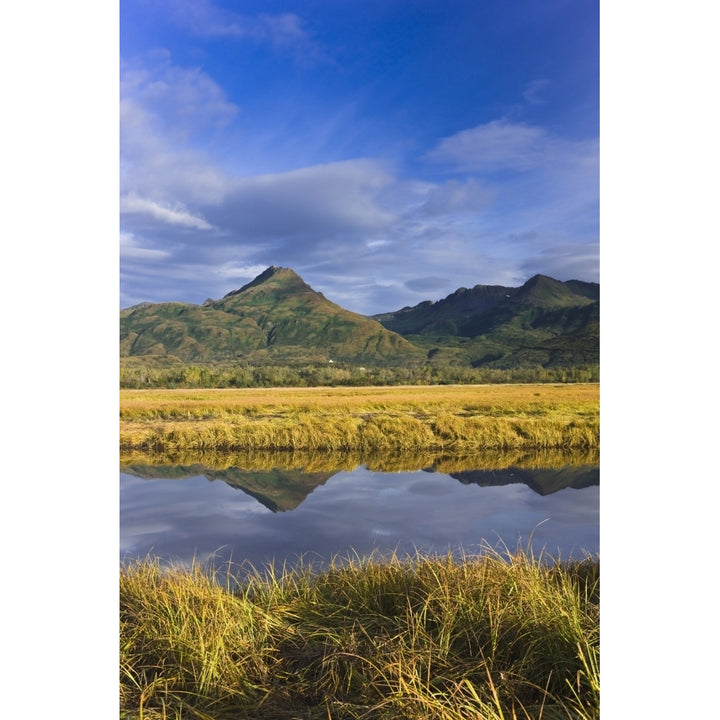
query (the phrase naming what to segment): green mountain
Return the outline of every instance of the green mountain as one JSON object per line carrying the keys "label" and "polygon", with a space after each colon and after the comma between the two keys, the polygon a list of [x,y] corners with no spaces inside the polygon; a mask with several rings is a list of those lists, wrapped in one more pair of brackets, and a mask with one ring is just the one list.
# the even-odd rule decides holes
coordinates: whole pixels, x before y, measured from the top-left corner
{"label": "green mountain", "polygon": [[160,363],[237,363],[266,364],[334,362],[373,366],[415,366],[423,364],[502,368],[583,366],[599,364],[599,284],[574,280],[563,282],[538,274],[519,287],[477,285],[471,289],[461,288],[438,302],[425,301],[413,307],[367,317],[345,310],[311,288],[291,269],[272,266],[249,283],[217,300],[208,300],[202,305],[179,303],[145,303],[120,311],[120,354],[125,362]]}
{"label": "green mountain", "polygon": [[192,363],[245,361],[253,363],[270,362],[345,362],[394,365],[421,362],[424,358],[424,352],[399,335],[385,328],[375,320],[346,310],[328,300],[309,286],[291,269],[271,266],[251,282],[217,301],[209,300],[202,305],[178,303],[142,304],[120,311],[120,357],[153,357],[164,356]]}
{"label": "green mountain", "polygon": [[425,302],[393,312],[372,316],[387,328],[401,334],[414,344],[425,349],[429,359],[503,368],[534,365],[557,366],[599,363],[599,284],[573,280],[564,283],[542,275],[536,275],[519,288],[477,285],[471,289],[461,288],[438,302]]}

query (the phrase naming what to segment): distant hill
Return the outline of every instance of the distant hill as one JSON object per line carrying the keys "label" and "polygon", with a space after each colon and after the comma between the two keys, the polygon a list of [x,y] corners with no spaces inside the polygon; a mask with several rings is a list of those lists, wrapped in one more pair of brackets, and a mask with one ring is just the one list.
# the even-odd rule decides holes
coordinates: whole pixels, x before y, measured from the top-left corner
{"label": "distant hill", "polygon": [[271,266],[249,283],[217,300],[209,300],[201,305],[178,303],[143,303],[120,311],[120,357],[151,362],[159,360],[186,363],[247,363],[332,362],[379,366],[411,366],[423,363],[496,368],[569,366],[599,364],[599,284],[574,280],[563,282],[538,274],[519,287],[477,285],[471,289],[461,288],[443,299],[368,317],[345,310],[311,288],[290,268]]}
{"label": "distant hill", "polygon": [[120,356],[171,356],[185,362],[229,362],[243,360],[250,362],[328,361],[391,365],[423,361],[424,352],[399,335],[385,328],[375,320],[346,310],[327,299],[308,285],[291,269],[271,266],[248,284],[216,301],[208,300],[202,305],[175,303],[144,303],[122,311],[120,315]]}
{"label": "distant hill", "polygon": [[393,312],[372,316],[387,328],[401,334],[416,345],[425,348],[429,357],[492,367],[545,366],[599,363],[599,284],[573,280],[562,282],[537,274],[519,288],[477,285],[471,289],[461,288],[440,301],[422,303]]}

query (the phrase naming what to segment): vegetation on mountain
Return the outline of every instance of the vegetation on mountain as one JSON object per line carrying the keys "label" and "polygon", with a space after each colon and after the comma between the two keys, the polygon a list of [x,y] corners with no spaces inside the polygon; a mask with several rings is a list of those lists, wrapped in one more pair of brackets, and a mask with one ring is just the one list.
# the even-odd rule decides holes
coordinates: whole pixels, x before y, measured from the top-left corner
{"label": "vegetation on mountain", "polygon": [[384,326],[401,334],[417,346],[427,349],[427,358],[487,368],[507,369],[522,367],[564,368],[599,364],[599,284],[578,281],[561,282],[542,275],[536,275],[519,288],[478,285],[471,289],[461,288],[436,304],[426,302],[391,313],[373,316]]}
{"label": "vegetation on mountain", "polygon": [[196,386],[189,375],[204,376],[205,386],[233,386],[346,384],[353,385],[448,382],[514,382],[524,375],[528,381],[598,381],[599,353],[599,285],[575,280],[562,282],[538,274],[519,288],[478,285],[471,289],[461,288],[444,299],[369,317],[347,311],[312,289],[291,269],[272,266],[248,284],[217,301],[208,300],[202,305],[179,303],[144,303],[120,311],[121,384],[126,387],[148,387],[154,382],[167,386]]}
{"label": "vegetation on mountain", "polygon": [[217,301],[208,300],[202,306],[180,303],[142,304],[120,312],[120,356],[163,356],[189,363],[234,362],[241,360],[255,364],[280,363],[290,361],[321,362],[342,361],[358,363],[391,364],[422,362],[423,352],[395,333],[389,331],[376,321],[341,308],[310,287],[291,269],[272,266],[248,284]]}

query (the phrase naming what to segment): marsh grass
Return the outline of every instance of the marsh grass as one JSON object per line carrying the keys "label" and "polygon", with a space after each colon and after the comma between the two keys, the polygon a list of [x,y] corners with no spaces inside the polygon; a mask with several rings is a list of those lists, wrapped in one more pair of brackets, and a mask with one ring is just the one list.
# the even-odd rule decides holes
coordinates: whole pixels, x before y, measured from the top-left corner
{"label": "marsh grass", "polygon": [[599,387],[594,384],[579,385],[424,386],[376,388],[292,388],[224,390],[123,390],[120,396],[120,445],[122,450],[151,450],[168,453],[186,451],[303,451],[322,450],[356,452],[419,450],[470,452],[484,450],[597,448],[599,444]]}
{"label": "marsh grass", "polygon": [[326,569],[315,573],[311,564],[247,570],[221,582],[211,568],[164,568],[150,558],[122,567],[120,582],[121,622],[121,708],[126,718],[243,718],[422,719],[451,720],[469,718],[495,720],[519,718],[591,720],[599,716],[599,559],[567,562],[488,548],[476,556],[338,557]]}

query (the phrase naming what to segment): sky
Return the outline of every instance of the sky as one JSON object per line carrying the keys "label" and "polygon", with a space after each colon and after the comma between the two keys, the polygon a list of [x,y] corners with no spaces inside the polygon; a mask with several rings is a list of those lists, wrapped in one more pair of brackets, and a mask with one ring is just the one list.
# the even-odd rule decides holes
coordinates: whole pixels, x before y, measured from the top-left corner
{"label": "sky", "polygon": [[124,308],[144,301],[201,303],[239,288],[271,265],[290,267],[315,289],[347,309],[368,315],[443,298],[460,287],[495,284],[517,287],[538,272],[562,280],[599,281],[599,6],[597,0],[517,0],[511,3],[452,0],[262,0],[121,0],[119,7],[119,147],[120,305]]}

